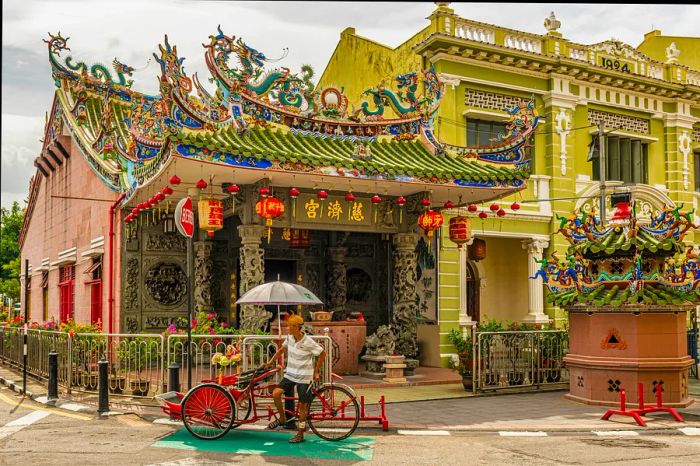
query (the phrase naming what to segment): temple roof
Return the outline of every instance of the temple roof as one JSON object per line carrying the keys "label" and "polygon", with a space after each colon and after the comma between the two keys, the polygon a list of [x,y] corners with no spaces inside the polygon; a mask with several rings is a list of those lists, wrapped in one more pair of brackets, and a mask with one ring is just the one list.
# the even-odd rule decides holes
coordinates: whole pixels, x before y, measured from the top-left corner
{"label": "temple roof", "polygon": [[696,304],[700,298],[700,290],[694,289],[686,292],[658,283],[646,283],[640,292],[633,292],[626,282],[607,287],[602,285],[587,293],[576,290],[572,290],[562,293],[550,293],[547,298],[549,302],[561,307],[578,305],[592,307],[611,306],[617,308],[625,306],[637,307],[641,304],[662,306],[673,305]]}
{"label": "temple roof", "polygon": [[[126,202],[169,167],[171,158],[202,160],[252,171],[262,170],[346,178],[397,181],[413,187],[407,191],[471,188],[467,195],[474,202],[497,198],[523,188],[530,171],[523,150],[540,120],[532,100],[507,109],[512,116],[506,131],[488,146],[466,147],[443,144],[433,133],[433,118],[444,95],[444,85],[433,69],[407,72],[395,77],[395,90],[383,84],[364,90],[365,101],[355,110],[340,87],[317,88],[311,80],[314,71],[306,65],[297,74],[284,67],[265,70],[264,63],[275,62],[234,36],[227,36],[219,29],[204,46],[205,60],[216,92],[209,92],[201,85],[197,75],[188,76],[175,46],[166,39],[154,56],[160,67],[160,95],[146,95],[133,89],[133,68],[114,59],[111,72],[105,65],[76,62],[68,55],[68,38],[52,34],[47,41],[57,94],[49,128],[62,125],[75,139],[93,171],[113,190],[127,193]],[[492,188],[482,196],[473,188]],[[384,115],[389,107],[396,118]]]}

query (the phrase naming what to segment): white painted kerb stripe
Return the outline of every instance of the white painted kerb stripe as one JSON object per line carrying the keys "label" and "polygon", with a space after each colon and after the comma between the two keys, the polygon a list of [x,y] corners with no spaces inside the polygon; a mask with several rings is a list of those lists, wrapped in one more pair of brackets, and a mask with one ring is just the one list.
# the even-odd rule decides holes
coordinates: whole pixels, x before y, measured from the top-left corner
{"label": "white painted kerb stripe", "polygon": [[602,436],[639,436],[639,433],[635,431],[592,431],[595,435]]}
{"label": "white painted kerb stripe", "polygon": [[77,412],[78,411],[91,408],[89,406],[77,403],[64,403],[60,405],[61,410],[62,409],[66,409]]}
{"label": "white painted kerb stripe", "polygon": [[499,436],[514,437],[536,437],[547,436],[547,432],[537,431],[532,432],[520,431],[499,431]]}
{"label": "white painted kerb stripe", "polygon": [[447,436],[451,435],[449,431],[443,430],[398,430],[398,435],[405,435],[428,436]]}
{"label": "white painted kerb stripe", "polygon": [[700,436],[700,428],[694,427],[686,427],[684,428],[677,429],[686,435],[693,436]]}
{"label": "white painted kerb stripe", "polygon": [[52,413],[45,411],[35,411],[11,422],[0,428],[0,439],[7,437],[19,431],[25,427],[32,424],[37,421],[42,419],[50,415]]}

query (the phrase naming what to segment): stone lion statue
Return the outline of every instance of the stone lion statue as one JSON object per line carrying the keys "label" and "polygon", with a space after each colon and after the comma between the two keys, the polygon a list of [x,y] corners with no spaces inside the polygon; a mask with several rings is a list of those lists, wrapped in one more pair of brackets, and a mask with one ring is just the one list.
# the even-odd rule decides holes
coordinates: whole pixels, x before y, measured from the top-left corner
{"label": "stone lion statue", "polygon": [[383,325],[378,328],[376,332],[368,337],[365,342],[366,354],[376,356],[393,355],[395,348],[395,337],[391,328],[387,325]]}

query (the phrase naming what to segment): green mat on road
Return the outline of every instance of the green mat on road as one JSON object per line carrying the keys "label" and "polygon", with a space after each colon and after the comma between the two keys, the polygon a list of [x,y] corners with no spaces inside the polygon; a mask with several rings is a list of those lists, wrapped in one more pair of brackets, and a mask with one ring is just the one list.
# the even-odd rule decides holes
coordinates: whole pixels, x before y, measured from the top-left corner
{"label": "green mat on road", "polygon": [[311,458],[349,460],[372,460],[374,439],[367,437],[351,437],[341,441],[325,441],[312,434],[305,435],[305,442],[298,444],[291,444],[287,442],[294,434],[267,431],[232,430],[225,436],[217,440],[199,440],[192,435],[184,428],[152,444],[154,447],[190,450],[198,450],[255,455],[284,456]]}

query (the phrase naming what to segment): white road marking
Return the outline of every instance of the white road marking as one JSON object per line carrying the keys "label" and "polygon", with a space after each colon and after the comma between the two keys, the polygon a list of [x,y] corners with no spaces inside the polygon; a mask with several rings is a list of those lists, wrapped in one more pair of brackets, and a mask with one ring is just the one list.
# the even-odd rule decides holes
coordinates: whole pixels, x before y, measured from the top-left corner
{"label": "white road marking", "polygon": [[169,418],[158,418],[153,421],[153,423],[158,424],[182,426],[184,425],[182,421],[178,420],[173,420]]}
{"label": "white road marking", "polygon": [[42,419],[50,415],[51,413],[44,411],[35,411],[15,420],[10,422],[4,426],[0,428],[0,440],[11,435],[32,424],[37,421]]}
{"label": "white road marking", "polygon": [[693,436],[700,436],[700,428],[696,427],[685,427],[683,428],[682,428],[677,429],[686,435]]}
{"label": "white road marking", "polygon": [[635,431],[626,431],[623,430],[619,431],[590,431],[594,434],[600,436],[639,436],[639,433]]}
{"label": "white road marking", "polygon": [[398,430],[398,435],[405,435],[428,436],[447,436],[451,435],[449,431],[443,430]]}
{"label": "white road marking", "polygon": [[505,437],[536,437],[547,436],[547,432],[537,431],[532,432],[526,431],[499,431],[498,434]]}
{"label": "white road marking", "polygon": [[90,409],[90,407],[89,406],[77,403],[65,403],[58,406],[62,409],[66,409],[77,412],[81,410]]}

